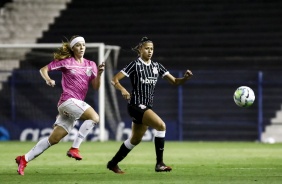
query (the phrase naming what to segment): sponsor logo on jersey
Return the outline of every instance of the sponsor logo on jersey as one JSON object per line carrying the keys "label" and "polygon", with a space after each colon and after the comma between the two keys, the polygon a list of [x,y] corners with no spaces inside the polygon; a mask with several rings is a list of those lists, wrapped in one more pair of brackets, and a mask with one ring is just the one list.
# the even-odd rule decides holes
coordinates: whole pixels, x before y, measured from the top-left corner
{"label": "sponsor logo on jersey", "polygon": [[153,78],[144,78],[146,79],[140,78],[140,82],[144,84],[151,84],[155,85],[157,81],[157,79]]}

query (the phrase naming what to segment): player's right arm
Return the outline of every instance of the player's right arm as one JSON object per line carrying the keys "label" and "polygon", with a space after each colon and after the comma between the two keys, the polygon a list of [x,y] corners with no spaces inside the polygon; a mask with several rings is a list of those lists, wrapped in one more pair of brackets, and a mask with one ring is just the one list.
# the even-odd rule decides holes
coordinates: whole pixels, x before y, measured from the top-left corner
{"label": "player's right arm", "polygon": [[39,71],[42,77],[46,82],[46,84],[52,87],[56,86],[55,85],[55,81],[50,78],[48,74],[48,65],[47,65],[43,67],[39,70]]}
{"label": "player's right arm", "polygon": [[128,93],[128,91],[121,85],[119,81],[125,77],[125,75],[121,72],[117,73],[112,79],[111,83],[116,89],[120,90],[123,97],[124,98],[127,100],[131,99],[130,98],[130,93]]}

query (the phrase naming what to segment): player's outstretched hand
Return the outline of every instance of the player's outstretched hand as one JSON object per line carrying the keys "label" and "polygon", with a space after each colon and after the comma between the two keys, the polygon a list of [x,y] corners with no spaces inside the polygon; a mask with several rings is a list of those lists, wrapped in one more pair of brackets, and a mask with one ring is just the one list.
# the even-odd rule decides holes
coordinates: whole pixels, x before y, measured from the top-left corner
{"label": "player's outstretched hand", "polygon": [[105,68],[105,62],[101,62],[103,63],[99,65],[98,68],[98,73],[100,76],[103,72]]}
{"label": "player's outstretched hand", "polygon": [[187,70],[184,75],[184,78],[188,80],[189,79],[193,76],[193,73],[189,70]]}

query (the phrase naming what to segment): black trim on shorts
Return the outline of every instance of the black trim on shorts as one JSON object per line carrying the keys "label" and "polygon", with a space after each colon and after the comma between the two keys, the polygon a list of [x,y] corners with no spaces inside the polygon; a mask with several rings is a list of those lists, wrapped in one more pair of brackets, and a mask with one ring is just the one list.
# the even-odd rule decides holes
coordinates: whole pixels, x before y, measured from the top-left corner
{"label": "black trim on shorts", "polygon": [[[128,107],[128,112],[131,117],[133,122],[137,124],[142,124],[142,122],[143,116],[146,110],[151,109],[150,107],[146,106],[141,104],[137,105],[128,104],[127,109]],[[142,106],[144,107],[146,108],[142,108]]]}

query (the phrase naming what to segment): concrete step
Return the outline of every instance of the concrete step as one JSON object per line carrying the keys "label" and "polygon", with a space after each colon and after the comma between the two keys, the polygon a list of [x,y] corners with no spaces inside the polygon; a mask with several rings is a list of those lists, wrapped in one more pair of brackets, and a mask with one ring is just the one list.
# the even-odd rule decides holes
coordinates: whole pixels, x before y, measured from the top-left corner
{"label": "concrete step", "polygon": [[44,31],[48,30],[50,24],[54,22],[55,18],[59,16],[61,10],[66,9],[67,5],[71,0],[47,0],[43,1],[31,0],[16,0],[10,3],[7,3],[1,12],[0,23],[0,43],[23,43],[19,41],[23,41],[26,43],[34,43],[38,38],[42,37]]}
{"label": "concrete step", "polygon": [[27,12],[13,12],[12,18],[11,16],[9,19],[7,17],[6,20],[4,23],[13,22],[26,21],[24,22],[31,21],[30,19],[28,21],[27,18],[30,18],[34,21],[36,20],[37,22],[41,20],[42,22],[42,18],[46,18],[47,19],[51,17],[56,17],[60,15],[60,10],[54,10],[45,12],[43,9],[42,11],[29,13]]}
{"label": "concrete step", "polygon": [[3,84],[3,82],[6,82],[9,76],[10,78],[11,74],[11,73],[13,69],[18,68],[19,68],[19,62],[21,61],[17,60],[0,60],[0,69],[1,67],[0,76],[0,90],[2,90]]}
{"label": "concrete step", "polygon": [[17,60],[7,59],[5,60],[0,60],[0,66],[1,70],[5,70],[10,71],[16,68],[19,68],[19,62],[21,61]]}
{"label": "concrete step", "polygon": [[280,123],[281,125],[282,121],[282,109],[280,109],[280,110],[276,112],[276,114],[275,118],[272,118],[271,121],[272,124],[279,124]]}
{"label": "concrete step", "polygon": [[281,135],[282,129],[282,124],[278,125],[279,124],[275,125],[274,124],[270,125],[265,128],[265,132],[262,135],[262,142],[269,143],[273,143],[282,142],[282,133]]}
{"label": "concrete step", "polygon": [[50,3],[54,4],[58,4],[67,3],[71,1],[72,0],[46,0],[42,1],[34,0],[13,0],[13,2],[18,3],[24,3],[22,4],[31,3],[37,3],[50,4]]}
{"label": "concrete step", "polygon": [[23,60],[25,57],[26,53],[30,51],[32,49],[28,48],[15,49],[5,48],[1,48],[0,51],[0,60]]}
{"label": "concrete step", "polygon": [[4,71],[0,71],[0,83],[2,83],[6,81],[7,81],[8,77],[11,76],[11,71],[7,72],[9,71],[2,72]]}
{"label": "concrete step", "polygon": [[[33,29],[32,31],[32,27],[26,27],[21,30],[21,32],[11,32],[10,35],[1,35],[0,37],[1,38],[8,38],[12,36],[14,40],[19,40],[17,39],[25,38],[26,40],[30,39],[29,40],[33,40],[32,44],[33,42],[34,44],[34,42],[37,38],[41,37],[43,33],[41,32],[47,29],[46,28],[44,29]],[[0,30],[0,35],[1,33],[1,32]],[[28,41],[30,42],[32,41]]]}
{"label": "concrete step", "polygon": [[16,11],[25,11],[29,9],[33,10],[34,13],[36,9],[34,8],[43,8],[45,12],[46,11],[53,10],[57,10],[66,8],[66,2],[61,2],[53,3],[55,2],[42,1],[32,0],[29,2],[19,1],[15,1],[12,3],[7,3],[5,7],[7,9],[12,9]]}

